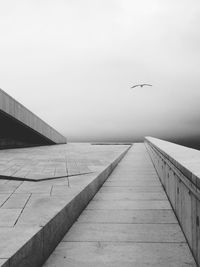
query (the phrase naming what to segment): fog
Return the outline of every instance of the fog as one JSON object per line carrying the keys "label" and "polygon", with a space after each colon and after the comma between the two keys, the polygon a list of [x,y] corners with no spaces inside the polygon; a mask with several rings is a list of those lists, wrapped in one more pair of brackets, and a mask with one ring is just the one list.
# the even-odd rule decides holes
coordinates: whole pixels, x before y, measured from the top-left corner
{"label": "fog", "polygon": [[[200,2],[196,0],[98,0],[65,0],[21,1],[8,0],[0,2],[0,87],[67,137],[69,141],[140,141],[147,135],[165,139],[198,148],[200,128],[200,104]],[[152,87],[129,89],[133,84],[144,83],[152,83]]]}

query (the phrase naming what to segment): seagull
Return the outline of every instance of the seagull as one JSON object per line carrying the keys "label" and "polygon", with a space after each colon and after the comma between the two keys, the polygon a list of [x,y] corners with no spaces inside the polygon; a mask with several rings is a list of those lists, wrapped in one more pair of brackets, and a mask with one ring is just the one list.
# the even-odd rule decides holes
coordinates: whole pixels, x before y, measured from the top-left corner
{"label": "seagull", "polygon": [[131,87],[131,89],[136,87],[140,87],[139,86],[142,88],[144,86],[153,86],[150,84],[137,84],[139,85],[135,85]]}

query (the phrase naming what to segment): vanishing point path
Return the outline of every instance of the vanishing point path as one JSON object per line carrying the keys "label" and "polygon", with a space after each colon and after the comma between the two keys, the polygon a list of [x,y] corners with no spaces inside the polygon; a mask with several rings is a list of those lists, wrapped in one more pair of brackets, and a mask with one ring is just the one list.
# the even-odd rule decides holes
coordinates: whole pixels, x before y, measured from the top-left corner
{"label": "vanishing point path", "polygon": [[124,158],[109,177],[102,187],[77,220],[44,265],[46,267],[98,267],[102,266],[111,267],[137,267],[146,266],[159,267],[166,266],[181,267],[196,266],[195,262],[189,248],[184,236],[164,191],[144,144],[134,144]]}

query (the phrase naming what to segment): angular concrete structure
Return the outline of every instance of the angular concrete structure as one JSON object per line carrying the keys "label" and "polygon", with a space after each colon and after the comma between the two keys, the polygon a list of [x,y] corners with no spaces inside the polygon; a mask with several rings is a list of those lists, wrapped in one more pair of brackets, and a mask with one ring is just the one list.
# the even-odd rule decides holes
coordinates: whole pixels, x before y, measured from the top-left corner
{"label": "angular concrete structure", "polygon": [[200,151],[180,146],[154,138],[146,138],[145,143],[125,144],[65,144],[67,139],[0,89],[0,230],[0,267],[62,267],[66,266],[123,267],[137,266],[148,267],[184,266],[197,267],[200,263],[200,166]]}
{"label": "angular concrete structure", "polygon": [[200,266],[200,216],[200,151],[155,138],[150,137],[146,137],[145,141],[147,149],[156,170],[158,174],[163,187],[164,188],[172,207],[177,218],[198,266]]}
{"label": "angular concrete structure", "polygon": [[184,267],[188,266],[193,267],[197,266],[176,218],[173,213],[172,208],[167,198],[155,169],[144,144],[136,143],[130,148],[127,153],[119,163],[100,189],[81,214],[78,219],[69,230],[46,262],[43,267],[115,267]]}
{"label": "angular concrete structure", "polygon": [[6,93],[0,88],[0,123],[1,127],[0,136],[0,148],[27,147],[27,146],[44,145],[57,144],[66,143],[66,138],[59,133],[29,110]]}
{"label": "angular concrete structure", "polygon": [[[49,256],[63,237],[98,190],[130,148],[130,146],[93,146],[89,144],[66,144],[68,145],[52,146],[50,148],[62,147],[67,150],[67,175],[61,178],[36,182],[30,181],[20,181],[4,179],[0,179],[0,267],[40,267]],[[1,150],[0,154],[5,151],[9,152],[9,159],[12,152],[34,149],[41,149],[37,148]],[[71,173],[84,173],[87,171],[91,173],[76,176],[68,177],[66,176]],[[46,172],[51,173],[53,166],[47,166]],[[40,152],[35,150],[35,157],[40,157]],[[49,150],[50,146],[45,146],[41,148]],[[56,171],[63,172],[60,166]],[[28,165],[26,170],[29,170]]]}

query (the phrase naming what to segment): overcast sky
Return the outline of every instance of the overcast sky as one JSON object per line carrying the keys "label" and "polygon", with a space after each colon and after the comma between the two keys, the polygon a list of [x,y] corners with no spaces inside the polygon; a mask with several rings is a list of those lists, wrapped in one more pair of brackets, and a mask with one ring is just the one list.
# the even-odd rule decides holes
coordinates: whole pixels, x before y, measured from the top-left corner
{"label": "overcast sky", "polygon": [[[132,141],[142,139],[144,135],[149,135],[167,139],[199,136],[200,128],[200,0],[75,0],[7,0],[0,2],[0,87],[67,137],[71,141],[95,140]],[[140,82],[151,83],[154,87],[147,87],[130,90],[131,86]]]}

